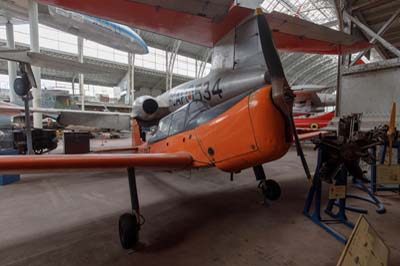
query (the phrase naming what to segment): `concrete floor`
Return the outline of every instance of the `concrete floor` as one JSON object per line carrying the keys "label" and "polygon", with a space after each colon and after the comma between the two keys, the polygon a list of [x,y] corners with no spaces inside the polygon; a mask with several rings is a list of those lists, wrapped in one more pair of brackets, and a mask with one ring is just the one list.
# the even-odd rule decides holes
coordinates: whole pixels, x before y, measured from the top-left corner
{"label": "concrete floor", "polygon": [[[264,166],[268,176],[280,182],[282,190],[282,198],[268,206],[261,205],[252,171],[244,171],[235,177],[234,183],[229,181],[229,175],[214,169],[173,173],[137,172],[138,183],[142,212],[147,220],[141,231],[141,239],[145,246],[143,251],[131,253],[120,247],[118,235],[118,216],[130,209],[130,202],[125,171],[38,174],[34,175],[23,175],[20,182],[0,188],[0,265],[192,265],[336,265],[344,246],[301,214],[308,187],[299,161],[293,149],[284,158]],[[369,206],[368,218],[391,248],[391,265],[400,265],[400,195],[388,192],[382,198],[388,210],[386,214],[379,215]],[[315,166],[315,152],[308,148],[306,152],[311,169]],[[350,230],[338,227],[343,232],[350,235]],[[358,216],[351,214],[349,218],[355,221]],[[106,146],[113,145],[111,140]]]}

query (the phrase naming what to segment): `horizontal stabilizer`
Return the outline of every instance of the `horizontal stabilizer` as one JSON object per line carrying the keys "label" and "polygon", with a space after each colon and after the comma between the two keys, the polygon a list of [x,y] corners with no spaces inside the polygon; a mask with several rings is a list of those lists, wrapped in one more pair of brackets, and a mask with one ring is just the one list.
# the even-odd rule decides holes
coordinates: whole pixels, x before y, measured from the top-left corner
{"label": "horizontal stabilizer", "polygon": [[[101,129],[105,129],[126,130],[130,128],[130,122],[131,114],[129,113],[108,112],[92,111],[71,110],[61,109],[34,108],[30,108],[30,112],[36,112],[46,114],[58,114],[58,121],[61,125],[66,126],[74,125],[75,126],[82,126]],[[7,112],[20,111],[21,113],[24,111],[24,107],[20,106],[2,103],[0,105],[0,112]]]}
{"label": "horizontal stabilizer", "polygon": [[130,118],[129,114],[125,115],[113,114],[112,112],[106,113],[108,112],[88,113],[82,112],[78,113],[74,112],[61,112],[57,120],[59,124],[64,125],[62,126],[74,125],[90,127],[101,129],[129,130],[130,126]]}

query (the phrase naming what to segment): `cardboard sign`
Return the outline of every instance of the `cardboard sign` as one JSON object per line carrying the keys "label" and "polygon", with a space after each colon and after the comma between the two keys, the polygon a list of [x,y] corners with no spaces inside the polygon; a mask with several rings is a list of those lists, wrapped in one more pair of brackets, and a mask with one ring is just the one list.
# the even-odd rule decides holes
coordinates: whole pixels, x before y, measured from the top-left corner
{"label": "cardboard sign", "polygon": [[372,226],[368,222],[365,217],[366,216],[361,215],[347,243],[345,248],[342,253],[337,266],[377,266],[375,265],[383,266],[387,266],[389,259],[389,254],[390,252],[388,247]]}
{"label": "cardboard sign", "polygon": [[331,185],[329,189],[329,199],[342,199],[346,197],[346,186],[339,186]]}
{"label": "cardboard sign", "polygon": [[395,164],[397,165],[377,165],[377,184],[400,184],[400,165]]}

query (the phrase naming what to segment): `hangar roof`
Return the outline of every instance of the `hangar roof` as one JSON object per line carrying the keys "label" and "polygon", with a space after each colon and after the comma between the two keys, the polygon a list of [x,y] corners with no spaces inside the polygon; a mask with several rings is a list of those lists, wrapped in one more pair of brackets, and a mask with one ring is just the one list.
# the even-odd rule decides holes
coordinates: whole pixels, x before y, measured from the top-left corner
{"label": "hangar roof", "polygon": [[[309,54],[291,53],[283,53],[282,58],[283,64],[290,83],[294,85],[303,84],[320,84],[334,87],[336,84],[336,64],[337,60],[335,56],[326,56]],[[330,0],[267,0],[262,5],[266,11],[270,12],[274,10],[303,18],[311,21],[317,23],[335,27],[337,23],[335,8]],[[141,67],[135,67],[135,87],[142,87],[160,90],[165,90],[165,72]],[[128,68],[126,64],[118,63],[111,63],[100,59],[96,59],[86,58],[95,64],[104,65],[114,68],[114,75],[110,76],[94,76],[85,78],[86,83],[107,86],[116,86],[124,75]],[[171,51],[174,45],[175,39],[146,31],[138,30],[139,34],[149,46],[164,50]],[[205,58],[210,48],[185,42],[182,42],[179,49],[178,54],[200,60]],[[67,81],[72,81],[72,76],[58,71],[46,70],[43,73],[45,78]],[[174,85],[190,80],[191,78],[174,74]],[[43,52],[51,54],[55,56],[61,56],[74,57],[70,55],[57,51],[52,51],[48,49],[42,49]],[[4,73],[6,65],[2,64],[0,71]]]}
{"label": "hangar roof", "polygon": [[[389,20],[395,13],[400,11],[400,1],[387,0],[371,1],[361,0],[353,1],[351,12],[354,16],[359,19],[359,21],[368,27],[375,32],[379,32],[379,31]],[[397,19],[394,19],[390,26],[388,28],[381,36],[387,41],[399,49],[400,47],[400,23],[398,12],[397,14]],[[375,49],[382,57],[386,59],[395,58],[396,56],[382,45],[378,42],[376,42]],[[368,39],[371,39],[371,36],[365,34]]]}

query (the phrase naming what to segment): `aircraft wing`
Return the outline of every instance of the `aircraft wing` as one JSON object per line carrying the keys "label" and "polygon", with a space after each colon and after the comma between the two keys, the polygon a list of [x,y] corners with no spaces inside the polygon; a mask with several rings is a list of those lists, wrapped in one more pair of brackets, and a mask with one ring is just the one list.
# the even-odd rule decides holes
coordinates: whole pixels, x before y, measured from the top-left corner
{"label": "aircraft wing", "polygon": [[[210,1],[206,0],[167,1],[157,0],[129,0],[115,0],[111,2],[106,0],[87,0],[83,1],[61,0],[38,0],[42,3],[57,6],[113,21],[133,27],[167,36],[203,46],[212,47],[226,34],[254,13],[253,9],[243,7],[231,0]],[[272,31],[275,43],[278,49],[286,51],[328,54],[342,54],[366,49],[371,45],[363,38],[349,35],[335,30],[284,14],[274,12],[266,15]]]}
{"label": "aircraft wing", "polygon": [[[110,112],[90,111],[72,110],[58,109],[36,108],[30,108],[30,112],[37,112],[47,114],[58,114],[57,122],[64,126],[73,125],[89,127],[122,130],[130,128],[130,122],[131,114],[129,113]],[[5,112],[7,113],[15,111],[24,111],[24,107],[8,104],[0,104],[0,112]]]}
{"label": "aircraft wing", "polygon": [[80,74],[94,74],[109,73],[105,68],[100,68],[91,64],[85,63],[80,63],[76,61],[71,60],[52,56],[41,53],[34,52],[30,52],[24,49],[18,49],[0,48],[0,59],[18,62],[21,62],[44,68],[59,70],[65,72]]}
{"label": "aircraft wing", "polygon": [[130,127],[130,113],[97,112],[88,112],[84,111],[76,112],[61,111],[57,119],[58,123],[65,126],[70,125],[80,125],[88,127],[109,129],[122,130],[128,130]]}
{"label": "aircraft wing", "polygon": [[28,173],[33,173],[46,171],[75,170],[118,169],[136,167],[158,169],[184,169],[190,167],[193,161],[191,154],[187,153],[156,153],[152,154],[140,153],[132,154],[95,154],[73,155],[27,155],[5,156],[0,156],[0,173],[11,173],[15,174]]}
{"label": "aircraft wing", "polygon": [[326,89],[330,88],[324,85],[304,84],[306,85],[295,85],[291,86],[291,88],[294,92],[295,93],[299,94],[312,92],[313,93],[321,92]]}
{"label": "aircraft wing", "polygon": [[295,100],[295,104],[301,104],[305,102],[311,101],[311,103],[315,106],[320,106],[321,104],[321,100],[317,94],[316,92],[310,92],[300,91],[296,92],[295,90],[294,94],[296,95]]}

